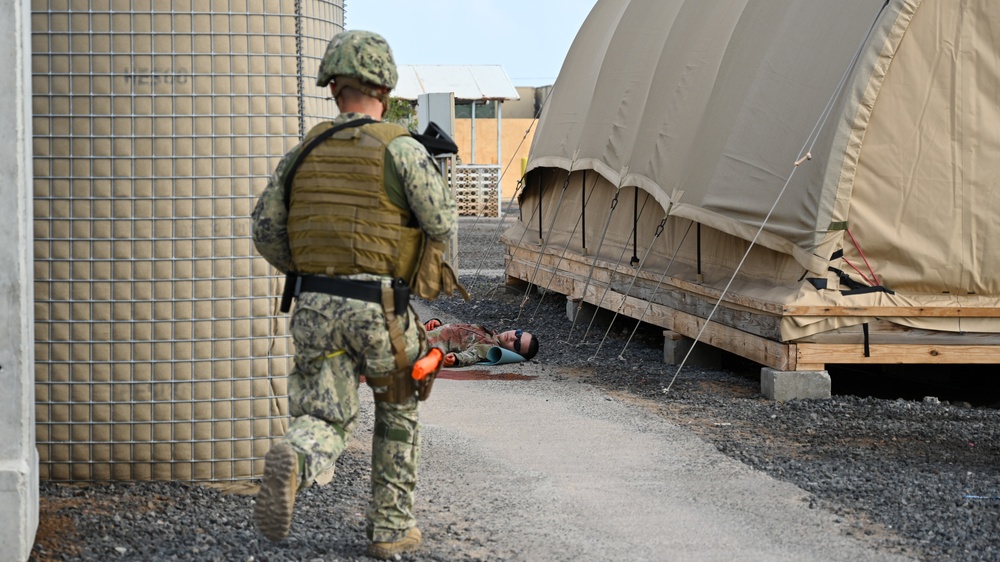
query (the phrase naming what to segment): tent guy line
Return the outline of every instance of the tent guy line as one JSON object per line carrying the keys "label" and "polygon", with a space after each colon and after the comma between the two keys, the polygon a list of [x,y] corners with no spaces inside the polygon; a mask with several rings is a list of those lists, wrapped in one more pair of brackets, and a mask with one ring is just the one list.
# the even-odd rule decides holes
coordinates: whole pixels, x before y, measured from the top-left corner
{"label": "tent guy line", "polygon": [[[626,291],[622,296],[621,302],[617,308],[613,317],[597,349],[591,359],[595,359],[599,353],[610,332],[615,320],[623,309],[628,295],[632,290],[638,277],[655,242],[660,236],[669,217],[669,207],[656,229],[653,239],[647,247],[643,257],[636,266],[636,271]],[[624,359],[623,350],[622,354],[619,354],[618,359]]]}
{"label": "tent guy line", "polygon": [[[623,245],[622,250],[615,265],[615,271],[620,267],[625,254],[628,249],[628,241],[634,241],[637,230],[635,228],[627,241],[626,239],[626,244]],[[596,319],[596,314],[591,319],[587,329],[581,341],[581,344],[585,342],[591,328],[592,328],[593,324]],[[598,307],[602,306],[607,295],[611,288],[610,284],[607,285],[597,305]],[[648,191],[646,194],[646,198],[643,204],[642,211],[644,211],[650,198]],[[638,277],[641,268],[637,268],[633,277],[633,284],[636,277]],[[605,339],[613,324],[613,320],[605,332]],[[623,298],[622,304],[624,304],[627,293]],[[649,247],[650,249],[652,246],[652,242]]]}
{"label": "tent guy line", "polygon": [[[534,114],[526,129],[524,134],[517,147],[513,152],[498,179],[497,184],[498,192],[500,184],[512,165],[514,160],[537,121],[543,109],[546,105],[552,92],[552,88],[550,88],[538,109]],[[493,234],[493,242],[498,243],[500,236],[500,231],[506,219],[513,207],[518,195],[521,191],[524,183],[524,175],[518,181],[513,194],[506,208],[504,209],[497,226]],[[486,260],[488,250],[484,249],[479,265],[477,268],[471,284],[474,287],[477,283]],[[482,217],[482,208],[477,214],[473,226],[475,226]]]}
{"label": "tent guy line", "polygon": [[[568,239],[567,244],[556,263],[554,268],[558,270],[564,259],[571,243],[573,235],[575,235],[582,222],[585,222],[585,215],[586,207],[589,202],[589,198],[593,195],[594,190],[591,190],[590,196],[586,196],[586,170],[583,171],[584,176],[581,183],[584,194],[583,201],[583,208]],[[545,295],[550,289],[551,284],[556,277],[550,276],[549,281],[541,295],[534,311],[532,315],[532,319],[536,316],[540,308]],[[567,184],[570,177],[567,173]],[[600,178],[595,178],[595,186],[597,181]]]}
{"label": "tent guy line", "polygon": [[[537,273],[539,269],[545,249],[548,247],[555,224],[556,219],[559,214],[569,182],[572,171],[569,171],[566,175],[555,210],[553,211],[552,218],[536,262],[534,271],[532,275],[532,283],[537,277]],[[520,320],[521,315],[528,299],[528,293],[526,292],[520,304],[517,319]],[[574,160],[570,167],[572,169],[576,163],[576,159],[579,154],[578,150],[574,152]],[[543,217],[539,213],[539,224],[542,223]],[[539,304],[542,301],[540,297]]]}
{"label": "tent guy line", "polygon": [[[593,275],[597,264],[597,258],[606,239],[607,230],[618,203],[623,181],[627,173],[628,167],[624,166],[620,174],[617,187],[610,208],[594,258],[589,269],[588,276],[581,293],[585,295],[588,288],[593,279]],[[583,303],[582,298],[577,304],[577,306],[567,339],[571,339],[573,330],[579,317],[579,312]],[[541,196],[539,196],[539,203],[541,200]]]}
{"label": "tent guy line", "polygon": [[709,325],[736,278],[773,214],[796,172],[804,162],[812,162],[811,154],[820,132],[828,121],[833,108],[847,82],[848,77],[851,73],[860,57],[865,45],[869,40],[878,20],[888,3],[884,4],[857,49],[855,54],[800,151],[801,156],[793,162],[791,171],[744,253],[699,330],[692,345],[688,348],[682,360],[668,385],[662,389],[662,393],[667,394],[671,390],[672,386],[683,370],[691,354],[703,336],[706,329]]}

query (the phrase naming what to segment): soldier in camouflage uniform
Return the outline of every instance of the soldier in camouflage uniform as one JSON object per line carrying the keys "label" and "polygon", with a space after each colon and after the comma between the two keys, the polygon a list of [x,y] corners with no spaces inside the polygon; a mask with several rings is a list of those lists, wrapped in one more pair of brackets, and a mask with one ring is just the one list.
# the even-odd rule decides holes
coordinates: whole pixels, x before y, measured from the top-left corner
{"label": "soldier in camouflage uniform", "polygon": [[538,346],[537,339],[531,333],[520,330],[509,330],[499,333],[479,325],[460,323],[441,324],[435,318],[424,323],[427,333],[428,346],[440,348],[445,354],[444,367],[460,367],[474,364],[487,359],[489,349],[496,346],[512,351],[527,359],[531,359],[537,354]]}
{"label": "soldier in camouflage uniform", "polygon": [[[306,143],[337,126],[365,118],[382,119],[398,75],[389,46],[379,34],[349,30],[332,38],[319,68],[317,86],[329,86],[342,114],[316,128],[279,162],[252,214],[254,243],[262,256],[281,272],[305,273],[322,280],[358,282],[381,289],[392,286],[391,262],[410,259],[395,254],[394,244],[386,243],[381,257],[364,246],[414,230],[433,240],[448,240],[456,226],[456,205],[434,162],[419,142],[383,123],[356,124],[314,146]],[[369,382],[412,363],[426,351],[423,326],[407,304],[390,319],[384,304],[302,289],[289,322],[295,349],[295,366],[289,377],[290,428],[269,450],[255,512],[257,526],[271,541],[283,540],[290,528],[296,491],[313,482],[319,474],[332,469],[355,428],[359,409],[358,384],[363,374]],[[367,554],[384,560],[417,548],[421,539],[412,511],[420,444],[417,397],[412,394],[397,404],[376,399],[371,472],[372,499],[366,515],[370,543]],[[352,239],[353,248],[345,257],[339,236],[348,239],[354,231],[372,235],[364,242]],[[389,329],[398,321],[400,338],[393,340]],[[360,178],[359,167],[369,171],[370,179]]]}

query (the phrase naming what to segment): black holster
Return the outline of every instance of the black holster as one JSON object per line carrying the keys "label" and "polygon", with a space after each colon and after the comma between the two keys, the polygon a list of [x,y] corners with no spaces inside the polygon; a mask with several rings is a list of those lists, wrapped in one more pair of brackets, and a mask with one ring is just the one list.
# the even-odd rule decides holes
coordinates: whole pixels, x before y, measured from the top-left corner
{"label": "black holster", "polygon": [[287,273],[280,304],[280,310],[283,314],[289,312],[293,298],[297,296],[299,292],[298,287],[301,279],[297,273],[290,272]]}
{"label": "black holster", "polygon": [[422,381],[413,381],[416,385],[417,395],[419,401],[424,401],[428,399],[430,395],[432,387],[438,373],[438,371],[428,374]]}

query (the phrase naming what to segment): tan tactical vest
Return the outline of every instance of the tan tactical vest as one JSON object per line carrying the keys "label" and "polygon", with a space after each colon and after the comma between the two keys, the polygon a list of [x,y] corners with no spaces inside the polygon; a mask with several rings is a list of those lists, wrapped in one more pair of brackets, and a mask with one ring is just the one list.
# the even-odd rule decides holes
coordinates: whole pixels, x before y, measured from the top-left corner
{"label": "tan tactical vest", "polygon": [[[385,155],[388,144],[395,138],[409,134],[404,127],[386,123],[373,123],[341,130],[319,144],[301,159],[291,183],[288,223],[289,244],[299,273],[331,276],[361,273],[368,273],[412,279],[422,250],[424,234],[420,229],[408,227],[411,212],[392,203],[384,187]],[[332,127],[325,121],[310,131],[303,144]]]}

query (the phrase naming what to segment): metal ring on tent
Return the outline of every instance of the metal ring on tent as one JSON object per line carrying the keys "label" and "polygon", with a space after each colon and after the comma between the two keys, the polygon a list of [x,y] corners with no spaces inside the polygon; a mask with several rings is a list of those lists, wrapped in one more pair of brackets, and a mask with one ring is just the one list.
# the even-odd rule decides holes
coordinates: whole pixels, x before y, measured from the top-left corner
{"label": "metal ring on tent", "polygon": [[[567,243],[553,269],[554,271],[558,271],[572,241],[572,237],[575,233],[585,215],[586,203],[588,202],[584,196],[583,201],[583,207],[584,211],[577,220],[574,226],[573,230],[567,238]],[[555,274],[549,277],[549,282],[541,293],[537,304],[531,318],[533,320],[541,305],[545,295],[549,290],[551,283],[555,278]],[[582,192],[586,194],[585,186],[586,174],[586,170],[583,170],[583,175]],[[591,191],[591,195],[597,191],[595,189]],[[595,179],[595,187],[599,177]]]}
{"label": "metal ring on tent", "polygon": [[[621,264],[627,249],[627,242],[626,242],[612,271],[612,279],[614,274],[618,269]],[[611,279],[609,279],[609,282],[597,304],[598,309],[602,305],[607,294],[611,289]],[[581,340],[581,343],[586,340],[588,334],[593,325],[593,324],[596,319],[596,314],[591,319],[587,330]],[[647,196],[643,204],[642,211],[638,211],[640,216],[650,198],[650,194],[647,192]],[[609,325],[608,330],[612,327]]]}
{"label": "metal ring on tent", "polygon": [[[554,225],[562,205],[569,182],[579,151],[574,151],[574,159],[571,163],[570,168],[566,173],[566,177],[551,221],[548,236],[542,242],[542,246],[539,251],[534,270],[529,283],[537,285],[535,282],[540,268],[540,264],[543,258],[549,242],[549,238],[554,230]],[[540,178],[539,193],[539,227],[541,235],[542,215],[541,211],[542,199],[541,180]],[[528,299],[528,292],[525,292],[524,296],[520,305],[517,320],[520,320],[521,313]]]}
{"label": "metal ring on tent", "polygon": [[[609,334],[614,322],[626,303],[629,294],[630,294],[641,271],[641,267],[636,269],[631,282],[622,297],[622,301],[615,313],[603,337],[594,354],[590,359],[594,359],[600,351],[603,344]],[[661,220],[655,231],[654,238],[650,243],[643,257],[643,263],[648,256],[656,240],[663,232],[665,223],[669,217],[669,207],[668,211]],[[621,353],[618,359],[623,359]]]}
{"label": "metal ring on tent", "polygon": [[[619,182],[613,199],[611,203],[610,210],[593,260],[588,275],[587,279],[582,290],[582,296],[585,296],[593,277],[593,274],[596,267],[597,259],[606,238],[606,233],[612,217],[617,205],[621,189],[621,183],[624,179],[626,175],[627,167],[621,171],[619,178]],[[583,298],[577,304],[576,310],[573,315],[573,321],[569,332],[567,336],[567,341],[571,337],[577,321],[579,317],[579,311],[582,306]]]}

